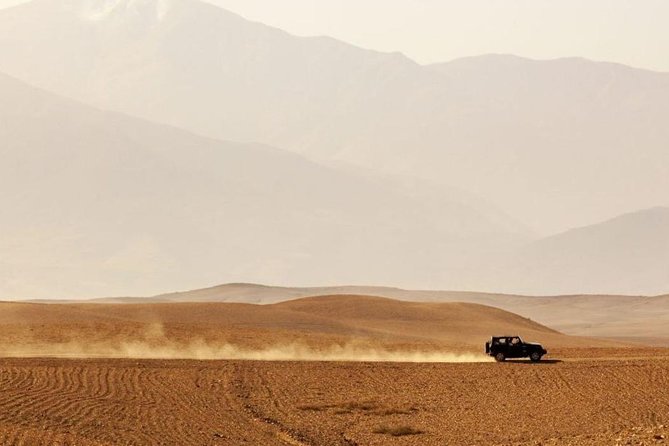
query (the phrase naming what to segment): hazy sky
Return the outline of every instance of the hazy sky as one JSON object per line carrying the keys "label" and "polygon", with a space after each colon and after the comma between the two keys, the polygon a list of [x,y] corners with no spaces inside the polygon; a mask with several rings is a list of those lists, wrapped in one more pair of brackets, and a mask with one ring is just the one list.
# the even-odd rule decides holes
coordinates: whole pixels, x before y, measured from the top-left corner
{"label": "hazy sky", "polygon": [[[335,0],[208,0],[248,18],[275,26],[299,35],[329,35],[364,47],[388,51],[400,51],[422,63],[445,61],[459,57],[491,53],[509,53],[538,59],[580,55],[591,59],[612,61],[649,69],[669,71],[669,0]],[[16,4],[21,0],[0,0],[0,7]]]}

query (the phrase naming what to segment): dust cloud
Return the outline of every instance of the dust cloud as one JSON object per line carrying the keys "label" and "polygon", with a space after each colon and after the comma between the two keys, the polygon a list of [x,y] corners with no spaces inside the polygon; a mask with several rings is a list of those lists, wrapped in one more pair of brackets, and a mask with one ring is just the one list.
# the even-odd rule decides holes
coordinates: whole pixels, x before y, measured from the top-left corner
{"label": "dust cloud", "polygon": [[109,358],[148,359],[235,360],[276,361],[330,361],[353,362],[400,362],[423,363],[460,363],[489,362],[490,358],[481,354],[466,354],[432,350],[399,350],[375,346],[353,340],[343,344],[333,344],[317,347],[298,342],[270,344],[259,348],[246,347],[227,342],[206,341],[202,339],[195,339],[185,342],[174,341],[167,337],[161,324],[149,324],[141,335],[135,339],[123,340],[88,340],[75,339],[62,342],[29,342],[0,346],[0,357]]}
{"label": "dust cloud", "polygon": [[28,349],[14,348],[4,352],[1,356],[10,357],[47,357],[70,358],[106,358],[223,360],[291,361],[331,361],[354,362],[400,362],[423,363],[460,363],[489,362],[490,358],[483,355],[471,354],[461,354],[433,351],[399,351],[380,348],[358,347],[349,344],[341,346],[339,345],[322,348],[315,348],[301,344],[291,344],[271,346],[260,349],[250,349],[228,344],[216,345],[195,341],[185,346],[177,345],[155,345],[144,342],[127,342],[116,346],[100,344],[84,345],[76,343],[51,344]]}

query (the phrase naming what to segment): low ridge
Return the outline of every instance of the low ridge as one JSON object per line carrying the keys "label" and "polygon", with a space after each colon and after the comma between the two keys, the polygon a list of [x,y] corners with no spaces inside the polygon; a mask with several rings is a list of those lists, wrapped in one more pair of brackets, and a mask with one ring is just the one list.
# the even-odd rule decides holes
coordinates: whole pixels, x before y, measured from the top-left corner
{"label": "low ridge", "polygon": [[75,352],[86,355],[119,354],[126,350],[138,351],[142,348],[150,355],[151,349],[197,349],[211,352],[228,345],[250,349],[264,349],[289,345],[304,345],[317,350],[352,344],[375,348],[478,353],[484,341],[494,333],[511,333],[554,346],[569,346],[616,345],[609,342],[567,336],[523,317],[495,308],[467,303],[426,303],[404,302],[377,297],[348,295],[311,297],[274,305],[197,303],[135,304],[52,304],[0,303],[0,327],[4,333],[0,344],[0,354],[17,354],[16,347],[33,355],[65,354]]}

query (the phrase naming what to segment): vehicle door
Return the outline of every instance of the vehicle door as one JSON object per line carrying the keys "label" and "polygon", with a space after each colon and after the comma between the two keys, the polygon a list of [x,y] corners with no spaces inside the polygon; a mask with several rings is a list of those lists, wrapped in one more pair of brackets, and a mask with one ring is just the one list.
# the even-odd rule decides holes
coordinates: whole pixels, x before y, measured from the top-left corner
{"label": "vehicle door", "polygon": [[526,348],[522,340],[518,337],[512,337],[507,339],[507,344],[508,352],[507,357],[512,358],[521,358],[526,356]]}
{"label": "vehicle door", "polygon": [[508,347],[507,338],[495,338],[494,341],[493,346],[494,344],[493,353],[495,354],[499,353],[503,353],[505,357],[508,357]]}

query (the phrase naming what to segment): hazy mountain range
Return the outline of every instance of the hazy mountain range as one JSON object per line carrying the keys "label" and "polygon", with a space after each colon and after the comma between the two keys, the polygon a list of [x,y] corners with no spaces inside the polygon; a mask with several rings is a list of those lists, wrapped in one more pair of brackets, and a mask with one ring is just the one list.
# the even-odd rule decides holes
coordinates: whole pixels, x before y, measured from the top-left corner
{"label": "hazy mountain range", "polygon": [[383,282],[391,275],[399,283],[431,283],[434,287],[444,280],[465,286],[464,276],[480,254],[528,240],[522,232],[514,233],[506,220],[493,220],[467,204],[395,178],[362,176],[354,172],[322,166],[291,153],[259,145],[216,141],[164,126],[75,103],[0,75],[0,137],[1,141],[0,196],[3,206],[0,212],[0,293],[5,296],[54,296],[112,294],[194,287],[230,276],[248,280],[319,284]]}
{"label": "hazy mountain range", "polygon": [[[661,294],[669,289],[668,228],[669,183],[669,75],[579,59],[534,61],[508,56],[484,56],[424,67],[403,56],[365,50],[328,38],[298,38],[196,0],[37,0],[0,12],[0,72],[0,107],[0,197],[3,201],[0,223],[0,297],[25,297],[151,293],[231,280],[294,284],[374,283],[421,288],[448,288],[540,293],[589,292]],[[607,221],[614,216],[646,208],[653,209]]]}
{"label": "hazy mountain range", "polygon": [[0,71],[66,96],[105,108],[176,126],[215,138],[266,143],[330,162],[334,160],[424,178],[466,190],[489,199],[543,235],[604,220],[629,211],[668,204],[665,191],[669,189],[669,126],[664,125],[669,112],[669,74],[638,70],[619,65],[575,59],[536,62],[508,56],[483,56],[425,68],[400,54],[385,54],[361,49],[329,38],[298,38],[197,0],[37,0],[0,13]]}
{"label": "hazy mountain range", "polygon": [[504,271],[504,278],[518,293],[541,294],[548,290],[560,294],[600,293],[639,294],[665,294],[669,288],[669,208],[663,207],[627,214],[602,223],[572,230],[536,241],[518,250],[512,257],[510,263],[513,267]]}

